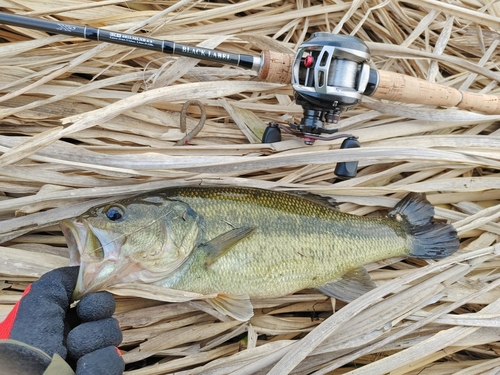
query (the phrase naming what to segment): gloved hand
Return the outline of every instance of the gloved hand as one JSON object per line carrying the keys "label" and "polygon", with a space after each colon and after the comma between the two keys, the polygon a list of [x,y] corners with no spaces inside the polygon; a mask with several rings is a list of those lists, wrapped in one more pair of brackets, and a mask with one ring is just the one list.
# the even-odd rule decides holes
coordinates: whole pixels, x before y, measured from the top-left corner
{"label": "gloved hand", "polygon": [[115,309],[115,301],[111,294],[104,292],[91,293],[83,297],[75,309],[69,309],[72,294],[78,275],[79,267],[65,267],[48,272],[26,289],[23,296],[0,326],[0,374],[22,375],[55,374],[59,375],[74,374],[68,363],[72,363],[77,375],[122,375],[124,370],[124,362],[116,347],[122,341],[122,334],[117,321],[111,317]]}

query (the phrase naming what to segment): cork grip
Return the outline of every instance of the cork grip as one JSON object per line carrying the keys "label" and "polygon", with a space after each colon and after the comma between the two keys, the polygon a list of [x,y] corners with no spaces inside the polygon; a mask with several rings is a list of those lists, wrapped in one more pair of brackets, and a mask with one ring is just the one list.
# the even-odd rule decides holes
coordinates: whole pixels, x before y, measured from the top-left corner
{"label": "cork grip", "polygon": [[457,106],[457,107],[471,110],[487,114],[500,114],[500,97],[493,95],[487,95],[475,93],[464,91],[462,91],[462,98],[461,102]]}
{"label": "cork grip", "polygon": [[472,110],[488,114],[500,114],[500,97],[489,95],[485,95],[458,90],[453,88],[430,82],[417,78],[396,73],[380,70],[378,86],[371,96],[375,98],[400,102],[451,107],[455,107]]}
{"label": "cork grip", "polygon": [[266,50],[262,52],[262,58],[263,64],[258,74],[258,78],[263,81],[267,82],[284,83],[291,83],[293,60],[294,62],[294,55],[281,53]]}

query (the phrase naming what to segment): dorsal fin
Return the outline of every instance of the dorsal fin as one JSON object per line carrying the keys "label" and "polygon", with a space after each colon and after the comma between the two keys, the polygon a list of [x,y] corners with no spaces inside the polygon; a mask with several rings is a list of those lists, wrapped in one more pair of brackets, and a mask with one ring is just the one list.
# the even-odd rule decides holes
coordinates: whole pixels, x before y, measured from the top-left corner
{"label": "dorsal fin", "polygon": [[333,197],[321,195],[305,191],[299,190],[291,190],[293,191],[288,191],[288,193],[300,196],[301,197],[322,205],[327,206],[336,210],[338,210],[338,204]]}

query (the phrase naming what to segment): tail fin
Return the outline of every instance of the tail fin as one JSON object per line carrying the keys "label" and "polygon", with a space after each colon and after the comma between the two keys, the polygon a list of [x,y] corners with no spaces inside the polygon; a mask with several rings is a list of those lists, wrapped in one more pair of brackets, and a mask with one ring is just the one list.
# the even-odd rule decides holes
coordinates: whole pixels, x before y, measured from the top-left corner
{"label": "tail fin", "polygon": [[433,223],[432,219],[434,215],[434,207],[427,200],[424,194],[414,193],[410,193],[404,198],[391,210],[387,217],[401,223],[405,226],[407,233],[411,234],[410,245],[410,256],[417,258],[444,258],[454,253],[459,248],[459,239],[455,229],[451,224]]}

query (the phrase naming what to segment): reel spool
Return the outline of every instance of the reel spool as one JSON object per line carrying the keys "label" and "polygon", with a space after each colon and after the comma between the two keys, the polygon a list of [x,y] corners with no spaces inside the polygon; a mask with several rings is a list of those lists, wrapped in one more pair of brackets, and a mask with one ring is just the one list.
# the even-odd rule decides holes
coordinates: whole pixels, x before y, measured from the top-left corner
{"label": "reel spool", "polygon": [[[281,140],[280,129],[304,139],[305,144],[312,145],[316,139],[329,140],[342,137],[346,138],[340,148],[347,148],[360,147],[359,141],[352,135],[323,136],[323,134],[333,134],[339,129],[326,129],[324,124],[335,124],[339,121],[341,113],[360,104],[363,95],[369,95],[374,92],[378,84],[378,73],[371,69],[367,63],[370,57],[370,52],[367,46],[356,37],[321,32],[313,34],[311,38],[302,44],[298,50],[292,67],[292,84],[295,94],[296,103],[303,107],[303,116],[299,124],[289,123],[288,128],[277,124],[269,124],[263,136],[262,143],[269,143]],[[353,178],[356,174],[357,162],[342,162],[337,165],[335,172],[339,178]]]}

